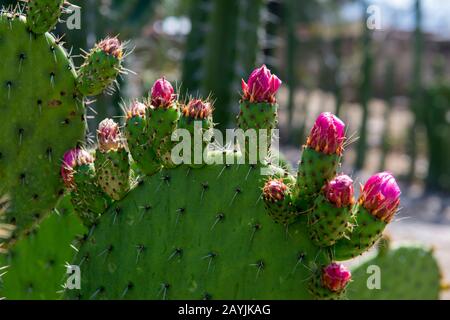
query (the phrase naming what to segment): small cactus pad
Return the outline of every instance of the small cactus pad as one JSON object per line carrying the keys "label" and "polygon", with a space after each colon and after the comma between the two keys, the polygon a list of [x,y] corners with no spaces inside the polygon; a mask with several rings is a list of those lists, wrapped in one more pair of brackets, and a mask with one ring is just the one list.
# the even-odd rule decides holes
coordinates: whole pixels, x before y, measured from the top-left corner
{"label": "small cactus pad", "polygon": [[350,299],[365,300],[439,300],[441,281],[440,270],[436,259],[433,255],[432,250],[416,245],[409,245],[387,250],[381,253],[352,270],[352,273],[355,280],[349,286],[347,294]]}
{"label": "small cactus pad", "polygon": [[358,256],[373,246],[382,235],[382,233],[387,225],[387,223],[378,219],[370,213],[363,207],[360,205],[356,205],[354,218],[349,221],[354,225],[350,237],[346,238],[342,238],[336,242],[332,248],[334,257],[337,261],[344,261]]}
{"label": "small cactus pad", "polygon": [[312,206],[314,202],[314,198],[318,194],[325,183],[335,177],[338,168],[340,164],[340,155],[336,154],[326,154],[315,150],[305,146],[302,155],[298,170],[297,179],[297,183],[299,207],[303,210]]}
{"label": "small cactus pad", "polygon": [[61,9],[64,3],[64,0],[28,0],[27,20],[27,24],[31,31],[36,34],[43,34],[49,31],[55,27],[61,14]]}
{"label": "small cactus pad", "polygon": [[79,92],[86,96],[94,96],[101,93],[112,85],[114,81],[121,71],[123,55],[123,46],[118,39],[114,37],[115,38],[107,38],[98,43],[87,55],[83,64],[80,68],[77,86]]}
{"label": "small cactus pad", "polygon": [[30,32],[24,17],[15,12],[0,12],[0,111],[4,120],[0,128],[0,188],[11,197],[10,208],[6,214],[6,221],[17,226],[16,230],[19,234],[39,221],[55,204],[64,191],[59,172],[62,156],[66,150],[73,147],[83,139],[86,128],[82,97],[78,96],[75,86],[76,78],[74,67],[66,52],[51,34],[36,35]]}

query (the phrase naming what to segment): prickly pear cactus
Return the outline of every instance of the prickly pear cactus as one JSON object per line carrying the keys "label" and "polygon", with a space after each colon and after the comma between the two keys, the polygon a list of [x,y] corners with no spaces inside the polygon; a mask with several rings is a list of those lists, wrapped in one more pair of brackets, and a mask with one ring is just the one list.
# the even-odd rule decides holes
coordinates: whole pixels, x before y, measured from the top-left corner
{"label": "prickly pear cactus", "polygon": [[[380,248],[377,255],[373,258],[363,263],[352,271],[353,277],[358,280],[351,283],[348,289],[348,296],[350,299],[391,300],[434,300],[439,299],[441,288],[441,277],[440,270],[432,249],[417,245],[391,247],[389,246]],[[379,270],[379,279],[372,276],[377,270]],[[368,282],[371,286],[372,290],[368,290]]]}
{"label": "prickly pear cactus", "polygon": [[[105,211],[89,220],[90,231],[79,249],[74,264],[81,265],[81,290],[66,290],[66,298],[93,299],[342,299],[346,297],[346,288],[351,280],[351,274],[339,261],[349,259],[366,251],[381,237],[383,230],[398,209],[400,191],[393,176],[388,173],[375,174],[363,187],[360,197],[355,201],[352,179],[339,172],[345,144],[345,124],[331,113],[320,114],[304,148],[297,177],[292,175],[267,157],[272,132],[265,130],[275,128],[277,119],[277,105],[275,95],[282,82],[264,66],[254,71],[247,82],[243,82],[241,108],[238,122],[245,139],[238,138],[230,149],[210,148],[219,143],[214,133],[207,135],[213,125],[212,102],[194,98],[181,103],[166,79],[159,79],[153,87],[151,98],[133,102],[126,116],[125,135],[128,147],[136,163],[148,175],[129,185],[129,190],[114,199]],[[93,156],[95,152],[75,149],[67,153],[76,155],[65,168],[65,182],[76,201],[84,201],[86,208],[77,212],[82,217],[92,208],[98,211],[97,201],[110,191],[100,180],[104,179],[104,169]],[[132,176],[127,165],[108,166],[109,181],[125,183]],[[87,184],[103,192],[101,197],[76,192]],[[77,179],[87,165],[90,174]],[[99,150],[103,149],[104,139],[99,135]],[[254,155],[251,148],[256,145],[259,153]],[[110,123],[109,128],[117,128],[116,124]]]}
{"label": "prickly pear cactus", "polygon": [[[0,188],[10,196],[10,206],[6,214],[6,222],[16,226],[14,239],[31,228],[53,208],[64,191],[62,180],[58,173],[63,154],[69,148],[75,147],[83,141],[86,129],[85,116],[85,94],[98,94],[110,85],[121,68],[122,47],[117,39],[107,39],[99,43],[87,57],[79,75],[61,40],[49,33],[60,17],[64,0],[34,0],[27,2],[25,7],[18,6],[15,10],[2,9],[0,15],[0,84],[0,110],[5,121],[0,125]],[[103,57],[105,64],[111,59],[111,63],[101,68],[89,68],[94,53]],[[92,90],[90,83],[97,80],[96,85]],[[22,10],[27,12],[28,16],[23,15]]]}
{"label": "prickly pear cactus", "polygon": [[81,239],[86,230],[74,212],[69,197],[64,197],[58,205],[57,209],[48,215],[37,228],[24,237],[5,253],[0,255],[0,274],[4,273],[0,281],[0,296],[9,299],[57,299],[61,297],[66,271],[66,265],[70,263],[75,253],[70,244],[77,245],[77,239]]}

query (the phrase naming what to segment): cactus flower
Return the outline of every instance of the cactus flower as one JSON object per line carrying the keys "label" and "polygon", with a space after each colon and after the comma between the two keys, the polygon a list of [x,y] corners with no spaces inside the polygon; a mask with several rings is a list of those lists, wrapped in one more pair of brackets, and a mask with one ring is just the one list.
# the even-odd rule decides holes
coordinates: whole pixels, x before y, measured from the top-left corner
{"label": "cactus flower", "polygon": [[154,84],[151,91],[151,102],[152,106],[156,108],[161,107],[167,107],[173,103],[176,97],[174,90],[170,82],[163,77],[157,80]]}
{"label": "cactus flower", "polygon": [[77,166],[95,162],[92,156],[90,153],[83,149],[77,148],[68,150],[63,157],[63,162],[61,168],[61,175],[63,179],[65,185],[69,188],[74,188],[74,183],[73,178],[74,168]]}
{"label": "cactus flower", "polygon": [[268,181],[267,181],[263,188],[263,196],[266,201],[268,201],[275,202],[284,200],[286,194],[287,188],[287,186],[283,183],[282,179],[272,179]]}
{"label": "cactus flower", "polygon": [[354,195],[353,180],[349,176],[345,175],[339,175],[325,185],[324,190],[325,197],[329,200],[328,201],[336,205],[336,207],[346,207],[354,203]]}
{"label": "cactus flower", "polygon": [[129,119],[136,116],[143,117],[145,116],[147,107],[145,104],[138,101],[133,101],[127,111],[127,119]]}
{"label": "cactus flower", "polygon": [[343,291],[348,283],[351,279],[351,272],[342,264],[332,263],[326,267],[322,271],[322,285],[327,288],[331,291],[335,292],[339,292]]}
{"label": "cactus flower", "polygon": [[359,201],[372,215],[383,221],[390,222],[396,213],[400,203],[400,197],[401,191],[394,177],[389,172],[384,172],[372,175],[362,189],[361,195]]}
{"label": "cactus flower", "polygon": [[123,57],[123,47],[120,41],[117,37],[113,37],[111,38],[107,38],[101,41],[97,44],[98,49],[99,48],[106,53],[120,59]]}
{"label": "cactus flower", "polygon": [[242,84],[243,99],[252,103],[260,103],[264,102],[269,103],[276,103],[275,95],[280,87],[282,82],[276,75],[272,75],[269,69],[264,65],[259,68],[255,69],[251,74],[249,78],[247,83],[242,79]]}
{"label": "cactus flower", "polygon": [[120,148],[122,144],[121,141],[121,136],[118,124],[113,120],[107,118],[100,122],[98,127],[97,132],[98,143],[100,151],[105,152],[111,150],[116,150]]}
{"label": "cactus flower", "polygon": [[189,101],[187,105],[182,108],[182,112],[185,117],[190,117],[194,119],[198,119],[202,120],[207,118],[212,114],[213,110],[211,103],[200,99],[193,99]]}
{"label": "cactus flower", "polygon": [[307,140],[307,145],[318,152],[321,152],[327,154],[342,154],[343,149],[343,145],[345,138],[345,124],[336,116],[329,112],[325,112],[320,114],[315,123],[313,127]]}

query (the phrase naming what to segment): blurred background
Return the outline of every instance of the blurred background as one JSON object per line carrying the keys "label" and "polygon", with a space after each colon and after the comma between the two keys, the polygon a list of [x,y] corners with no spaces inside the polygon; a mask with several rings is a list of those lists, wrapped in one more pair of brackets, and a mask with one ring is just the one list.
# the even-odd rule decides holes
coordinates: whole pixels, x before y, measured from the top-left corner
{"label": "blurred background", "polygon": [[[177,86],[179,93],[206,96],[211,93],[215,101],[215,119],[221,129],[232,127],[237,113],[241,78],[246,78],[253,68],[264,63],[283,80],[284,84],[279,95],[281,150],[286,158],[295,167],[300,156],[300,149],[314,120],[321,111],[333,111],[347,123],[348,135],[353,143],[347,148],[343,170],[364,182],[373,172],[387,170],[398,176],[402,189],[402,211],[388,229],[395,240],[418,241],[434,245],[446,278],[450,279],[450,162],[450,32],[450,2],[435,0],[145,0],[71,0],[81,8],[81,30],[69,30],[66,23],[60,24],[55,32],[76,48],[87,50],[105,35],[118,35],[123,40],[129,40],[128,48],[133,51],[126,60],[126,67],[133,71],[120,80],[120,92],[94,101],[89,112],[91,131],[104,117],[117,117],[122,114],[121,105],[148,93],[154,80],[163,75]],[[73,49],[74,60],[79,66],[81,50]],[[1,0],[5,6],[17,2]]]}

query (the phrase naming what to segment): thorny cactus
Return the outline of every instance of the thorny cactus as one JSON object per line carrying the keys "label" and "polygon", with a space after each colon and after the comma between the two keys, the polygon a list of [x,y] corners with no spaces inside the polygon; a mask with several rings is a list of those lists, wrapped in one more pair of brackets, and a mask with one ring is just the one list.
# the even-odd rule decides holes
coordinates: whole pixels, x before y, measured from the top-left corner
{"label": "thorny cactus", "polygon": [[85,111],[88,96],[96,95],[111,87],[117,75],[122,72],[123,46],[117,38],[108,38],[98,43],[85,57],[85,61],[79,69],[75,68],[69,53],[64,49],[62,39],[54,36],[50,33],[64,10],[65,2],[61,0],[31,0],[25,6],[19,5],[14,9],[2,9],[0,15],[0,64],[1,70],[0,109],[4,118],[9,120],[0,126],[0,189],[10,196],[10,206],[5,215],[6,222],[16,226],[12,239],[17,238],[34,226],[53,208],[64,191],[62,180],[58,173],[64,153],[68,148],[74,148],[83,141],[86,133]]}
{"label": "thorny cactus", "polygon": [[[98,131],[99,148],[95,152],[78,149],[68,151],[68,159],[74,153],[82,156],[72,162],[73,175],[65,176],[66,184],[71,191],[73,200],[80,215],[90,230],[79,249],[74,263],[81,266],[83,277],[80,291],[67,290],[65,297],[87,299],[177,299],[181,298],[270,299],[336,299],[345,297],[346,286],[351,280],[351,273],[337,262],[357,256],[373,246],[398,208],[400,191],[392,175],[388,173],[375,174],[365,185],[359,199],[355,201],[352,179],[338,171],[345,144],[345,124],[333,114],[324,113],[319,116],[304,147],[297,177],[273,163],[273,159],[258,155],[255,163],[251,163],[251,139],[239,140],[228,149],[210,148],[218,143],[208,135],[206,140],[192,138],[197,134],[207,133],[214,126],[211,102],[193,98],[181,101],[165,78],[155,82],[150,98],[132,102],[126,113],[125,134],[128,149],[121,147],[126,141],[114,137],[121,135],[117,125],[110,120],[102,122]],[[277,105],[275,94],[282,82],[264,66],[254,71],[248,82],[243,82],[241,109],[238,119],[240,129],[274,129],[277,121]],[[141,171],[148,174],[131,183],[127,149]],[[260,148],[268,148],[272,132],[263,131],[253,142]],[[174,140],[180,141],[179,128],[187,131],[188,148],[179,149]],[[105,149],[115,153],[120,150],[121,156],[109,158],[103,154]],[[199,149],[204,162],[194,162]],[[174,160],[175,155],[181,156],[185,162],[181,164]],[[263,175],[261,169],[269,169],[270,175]]]}
{"label": "thorny cactus", "polygon": [[[308,137],[296,177],[259,153],[252,156],[251,147],[258,151],[269,148],[272,133],[263,131],[253,144],[246,140],[234,142],[230,148],[209,148],[218,145],[211,140],[195,139],[214,128],[212,101],[198,99],[181,101],[165,78],[156,82],[148,99],[130,103],[123,128],[109,119],[103,121],[97,130],[98,150],[88,150],[77,144],[85,132],[84,109],[87,96],[100,93],[108,87],[122,70],[123,46],[116,38],[106,38],[86,55],[84,63],[77,72],[59,40],[48,33],[60,16],[62,0],[35,0],[28,3],[28,20],[19,10],[2,12],[0,18],[0,49],[3,73],[2,110],[12,120],[0,127],[0,191],[12,196],[6,213],[4,201],[0,201],[0,212],[20,233],[29,228],[56,204],[62,182],[70,192],[71,203],[88,230],[84,236],[71,240],[84,229],[71,217],[50,216],[38,231],[32,231],[7,252],[8,268],[0,267],[6,297],[22,298],[24,289],[29,297],[54,297],[62,261],[70,259],[69,243],[78,246],[75,262],[82,270],[82,291],[68,290],[65,298],[98,299],[110,298],[123,299],[213,298],[244,299],[339,299],[345,297],[352,274],[337,261],[350,259],[369,249],[379,238],[398,208],[399,190],[394,178],[388,173],[376,174],[366,183],[358,200],[354,200],[352,180],[338,171],[345,144],[344,123],[330,113],[321,114]],[[240,129],[275,129],[277,121],[277,105],[275,95],[282,82],[264,66],[255,71],[248,81],[244,82],[238,124]],[[52,280],[24,280],[22,268],[37,262],[45,270],[52,270]],[[190,142],[189,148],[177,150],[176,139]],[[182,157],[185,163],[180,165],[174,158],[174,149]],[[190,135],[182,135],[175,129],[185,129]],[[14,228],[3,224],[0,232]],[[135,180],[137,173],[146,175]],[[260,173],[270,171],[269,177]]]}

